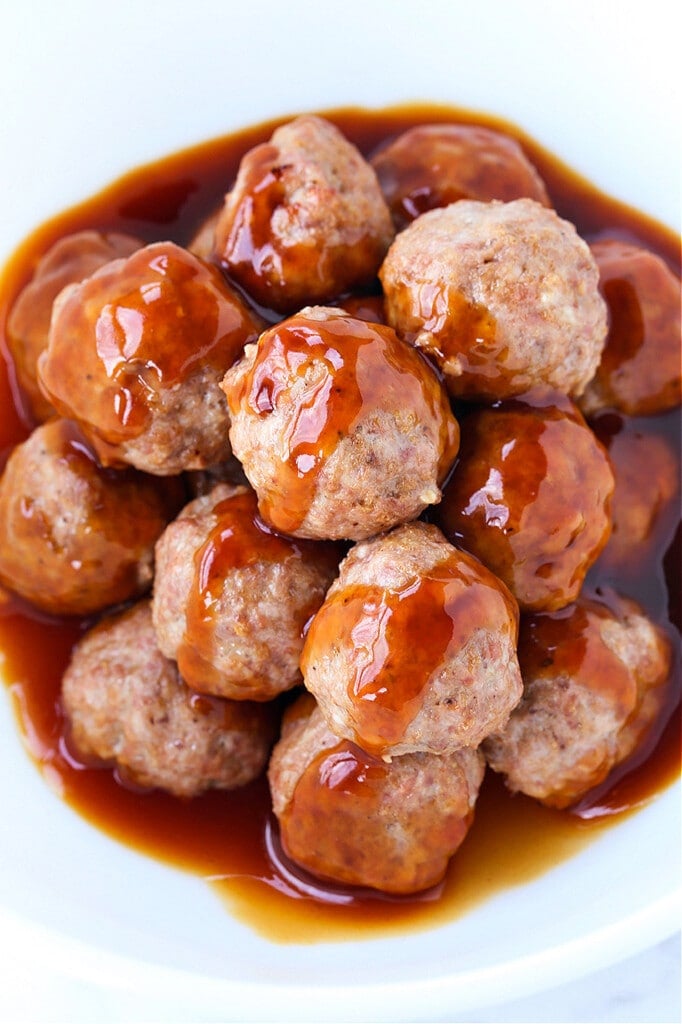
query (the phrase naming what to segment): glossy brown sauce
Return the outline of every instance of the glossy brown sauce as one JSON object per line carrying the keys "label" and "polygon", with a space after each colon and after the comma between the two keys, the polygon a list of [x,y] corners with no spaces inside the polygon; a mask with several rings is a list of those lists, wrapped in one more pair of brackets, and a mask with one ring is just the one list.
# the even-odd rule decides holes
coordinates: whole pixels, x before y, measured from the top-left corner
{"label": "glossy brown sauce", "polygon": [[[570,813],[549,810],[523,797],[509,798],[498,778],[488,772],[477,806],[474,826],[456,855],[441,886],[414,899],[395,899],[324,887],[294,871],[280,852],[264,780],[233,793],[213,793],[186,803],[158,793],[144,794],[119,785],[110,770],[89,768],[74,760],[67,747],[59,697],[60,678],[71,648],[88,623],[59,621],[40,615],[15,598],[2,596],[0,603],[0,644],[4,672],[25,745],[47,781],[74,809],[107,833],[147,854],[199,874],[216,886],[233,913],[275,941],[309,942],[429,928],[463,914],[496,891],[530,880],[583,847],[617,816],[641,805],[677,778],[680,765],[679,666],[677,659],[664,714],[634,760],[622,766]],[[3,340],[10,303],[30,278],[40,255],[63,234],[87,228],[124,231],[150,241],[169,239],[187,245],[204,219],[217,208],[245,150],[269,137],[275,123],[254,127],[133,171],[101,194],[51,220],[26,239],[8,263],[0,283],[0,330]],[[543,178],[556,209],[590,240],[608,234],[651,247],[679,274],[679,242],[674,233],[600,193],[507,123],[444,107],[416,106],[384,112],[336,111],[330,117],[367,154],[382,141],[414,124],[439,121],[482,123],[516,135]],[[631,567],[598,562],[587,581],[590,588],[620,589],[640,602],[676,643],[680,605],[679,588],[680,540],[674,529],[680,499],[672,497],[658,527],[633,554]],[[28,435],[30,426],[11,371],[0,373],[0,448],[4,454]],[[633,421],[618,416],[621,431],[654,434],[679,452],[679,418],[676,413]]]}

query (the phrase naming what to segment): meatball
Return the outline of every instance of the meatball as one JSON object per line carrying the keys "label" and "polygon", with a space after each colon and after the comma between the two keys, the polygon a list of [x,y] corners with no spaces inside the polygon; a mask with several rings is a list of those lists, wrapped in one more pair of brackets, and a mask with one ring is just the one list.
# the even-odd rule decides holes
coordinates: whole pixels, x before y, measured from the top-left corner
{"label": "meatball", "polygon": [[680,497],[680,476],[679,455],[674,446],[661,436],[639,431],[636,421],[624,421],[616,413],[605,413],[592,421],[592,427],[607,449],[614,473],[615,487],[611,504],[612,532],[609,541],[600,557],[599,567],[617,568],[619,572],[627,571],[638,577],[647,569],[659,545],[667,549],[679,521]]}
{"label": "meatball", "polygon": [[353,741],[367,752],[385,759],[417,751],[448,755],[462,746],[476,747],[487,734],[501,729],[523,691],[516,654],[518,608],[505,586],[475,559],[451,546],[435,526],[416,522],[355,546],[341,564],[340,573],[309,628],[300,665],[306,687],[315,696],[330,729],[340,737]]}
{"label": "meatball", "polygon": [[474,806],[485,770],[481,753],[468,747],[443,756],[420,752],[394,758],[389,764],[363,752],[360,748],[330,732],[318,707],[306,714],[294,706],[292,716],[286,716],[281,738],[273,750],[268,772],[274,811],[279,823],[283,850],[296,864],[321,878],[342,884],[374,888],[396,894],[414,893],[437,884],[443,878],[449,859],[464,839],[473,820]]}
{"label": "meatball", "polygon": [[592,244],[592,252],[599,268],[600,288],[608,306],[609,326],[605,349],[598,367],[581,400],[582,409],[589,415],[609,406],[629,415],[649,415],[665,411],[678,405],[681,399],[680,351],[681,337],[680,323],[681,293],[680,280],[657,255],[647,249],[613,239]]}
{"label": "meatball", "polygon": [[508,202],[524,197],[533,199],[546,206],[550,205],[545,185],[515,139],[501,132],[479,126],[459,124],[431,124],[416,126],[406,131],[374,155],[371,160],[397,229],[401,230],[414,219],[428,210],[443,207],[462,199],[489,201],[494,199]]}
{"label": "meatball", "polygon": [[6,336],[9,349],[13,359],[18,382],[37,421],[42,421],[54,414],[54,410],[41,391],[38,383],[37,362],[47,345],[53,302],[62,288],[69,284],[82,281],[103,265],[116,258],[128,256],[144,244],[141,240],[122,233],[101,233],[90,229],[62,237],[46,252],[38,262],[32,279],[20,293],[9,314]]}
{"label": "meatball", "polygon": [[334,125],[317,116],[303,116],[277,129],[270,140],[248,152],[242,160],[233,190],[227,194],[215,231],[215,257],[227,272],[261,305],[282,312],[292,312],[308,303],[322,303],[374,279],[394,233],[391,218],[372,168]]}
{"label": "meatball", "polygon": [[150,588],[153,574],[154,544],[182,502],[179,482],[158,480],[131,469],[120,471],[102,468],[75,425],[67,420],[52,420],[36,428],[28,439],[13,450],[0,483],[0,581],[49,614],[85,615],[140,595]]}
{"label": "meatball", "polygon": [[438,519],[447,537],[476,556],[510,587],[522,610],[557,610],[577,598],[587,572],[607,542],[611,529],[610,503],[615,484],[608,456],[572,401],[559,392],[536,391],[498,404],[495,409],[478,409],[463,420],[462,444],[456,468],[445,488]]}
{"label": "meatball", "polygon": [[558,612],[537,614],[522,618],[518,655],[524,681],[524,696],[503,731],[487,739],[482,747],[491,768],[504,774],[509,790],[522,792],[551,807],[568,807],[606,778],[612,769],[635,752],[663,706],[670,663],[670,645],[661,630],[653,625],[634,602],[614,596],[609,603],[586,598]]}
{"label": "meatball", "polygon": [[106,618],[88,632],[75,647],[62,683],[62,703],[69,725],[69,742],[79,757],[113,763],[122,778],[140,787],[163,789],[179,797],[193,797],[210,788],[233,789],[244,785],[259,776],[265,767],[274,736],[272,706],[223,700],[196,694],[185,685],[174,662],[164,657],[157,647],[149,602],[145,600],[114,616]]}
{"label": "meatball", "polygon": [[230,454],[228,435],[229,421],[219,382],[226,369],[239,357],[245,344],[256,339],[260,324],[223,280],[218,270],[174,244],[162,241],[142,248],[126,259],[107,264],[82,283],[66,287],[56,300],[47,349],[39,360],[40,382],[59,413],[78,421],[105,465],[128,464],[157,475],[168,475],[221,462]]}
{"label": "meatball", "polygon": [[460,434],[445,393],[435,373],[418,352],[402,342],[390,328],[351,317],[336,308],[312,307],[262,333],[257,346],[247,347],[243,359],[226,374],[223,384],[232,421],[230,437],[233,448],[258,496],[261,516],[277,530],[305,538],[362,539],[418,516],[425,507],[440,500],[439,487],[456,455]]}
{"label": "meatball", "polygon": [[186,683],[198,691],[235,699],[267,700],[302,682],[298,665],[306,623],[319,607],[337,571],[339,556],[334,545],[292,540],[275,534],[264,525],[257,513],[255,494],[249,489],[221,483],[207,495],[193,500],[167,528],[156,546],[156,572],[152,613],[160,649],[167,657],[175,659]]}
{"label": "meatball", "polygon": [[540,383],[577,396],[594,375],[603,350],[607,326],[606,307],[598,289],[598,269],[587,245],[577,234],[573,226],[533,200],[521,199],[509,203],[462,201],[423,214],[395,238],[379,273],[384,289],[387,320],[402,338],[429,353],[442,369],[449,392],[460,398],[493,401],[525,392]]}

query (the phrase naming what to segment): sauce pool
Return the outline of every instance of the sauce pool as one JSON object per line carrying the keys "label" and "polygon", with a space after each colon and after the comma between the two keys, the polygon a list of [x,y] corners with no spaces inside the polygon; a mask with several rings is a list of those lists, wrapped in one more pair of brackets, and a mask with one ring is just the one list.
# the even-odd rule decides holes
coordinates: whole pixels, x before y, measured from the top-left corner
{"label": "sauce pool", "polygon": [[[203,876],[225,900],[231,912],[273,941],[314,942],[429,928],[463,914],[496,891],[530,880],[584,847],[614,821],[650,800],[678,776],[680,765],[680,658],[676,659],[665,712],[640,752],[569,812],[552,811],[522,796],[510,797],[499,778],[488,772],[478,801],[474,825],[440,886],[414,898],[392,898],[325,886],[294,869],[281,852],[264,778],[234,793],[212,792],[186,803],[161,793],[138,792],[122,784],[111,770],[84,765],[69,751],[59,697],[61,676],[73,645],[90,623],[52,619],[33,610],[24,602],[0,591],[0,664],[27,748],[50,786],[75,810],[105,832],[134,849]],[[6,355],[5,334],[8,311],[21,288],[30,280],[38,259],[60,236],[87,228],[130,233],[148,242],[170,240],[185,246],[220,203],[235,176],[242,153],[271,135],[275,121],[241,131],[135,170],[98,195],[41,226],[23,242],[5,268],[0,283],[0,341]],[[373,112],[350,110],[325,114],[367,155],[391,137],[418,123],[454,122],[483,124],[516,137],[544,180],[557,213],[573,222],[588,242],[607,235],[650,247],[679,274],[679,243],[673,232],[597,191],[508,123],[455,109],[423,105]],[[638,601],[678,647],[680,541],[677,494],[652,535],[633,555],[632,565],[618,568],[600,559],[585,585],[596,592],[614,589]],[[8,362],[0,362],[0,451],[4,458],[32,427]],[[679,451],[679,413],[645,418],[597,417],[597,434],[657,436]]]}

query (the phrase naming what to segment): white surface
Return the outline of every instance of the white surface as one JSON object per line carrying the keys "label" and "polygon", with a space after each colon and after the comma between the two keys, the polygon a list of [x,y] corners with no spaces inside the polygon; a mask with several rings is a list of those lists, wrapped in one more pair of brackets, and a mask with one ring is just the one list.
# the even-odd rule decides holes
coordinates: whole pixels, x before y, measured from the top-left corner
{"label": "white surface", "polygon": [[[348,0],[342,4],[173,2],[118,3],[110,8],[89,3],[1,4],[0,257],[40,220],[83,197],[133,165],[246,123],[285,112],[339,105],[376,105],[419,98],[439,99],[507,116],[602,187],[675,226],[679,225],[680,107],[677,36],[668,23],[668,4],[432,2],[419,5]],[[114,844],[82,822],[48,791],[21,750],[6,701],[0,702],[0,821],[0,938],[9,949],[1,965],[21,996],[21,984],[36,1020],[77,1019],[81,1008],[93,1019],[234,1020],[442,1020],[534,994],[538,1019],[561,1020],[549,990],[645,950],[674,933],[681,919],[679,786],[532,885],[503,893],[452,926],[402,940],[307,947],[273,947],[233,920],[203,884]]]}

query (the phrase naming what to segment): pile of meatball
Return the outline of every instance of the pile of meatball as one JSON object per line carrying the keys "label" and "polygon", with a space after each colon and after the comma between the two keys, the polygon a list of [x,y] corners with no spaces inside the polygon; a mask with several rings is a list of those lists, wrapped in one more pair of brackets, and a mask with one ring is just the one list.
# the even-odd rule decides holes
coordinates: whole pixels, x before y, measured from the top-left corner
{"label": "pile of meatball", "polygon": [[627,595],[587,593],[582,583],[615,529],[621,558],[658,513],[661,495],[635,494],[585,419],[606,408],[646,416],[679,404],[680,282],[656,254],[613,238],[589,246],[553,209],[544,184],[516,141],[490,129],[451,124],[414,127],[366,160],[328,119],[303,115],[245,154],[225,201],[187,246],[89,230],[62,239],[45,255],[12,309],[7,332],[17,378],[38,426],[11,454],[0,484],[0,582],[47,614],[90,618],[63,677],[62,700],[71,748],[84,762],[110,764],[127,784],[190,798],[209,788],[240,788],[266,771],[284,852],[300,869],[328,882],[408,895],[437,884],[471,825],[485,770],[502,773],[508,787],[559,809],[575,803],[637,749],[661,712],[672,657],[667,637]]}

